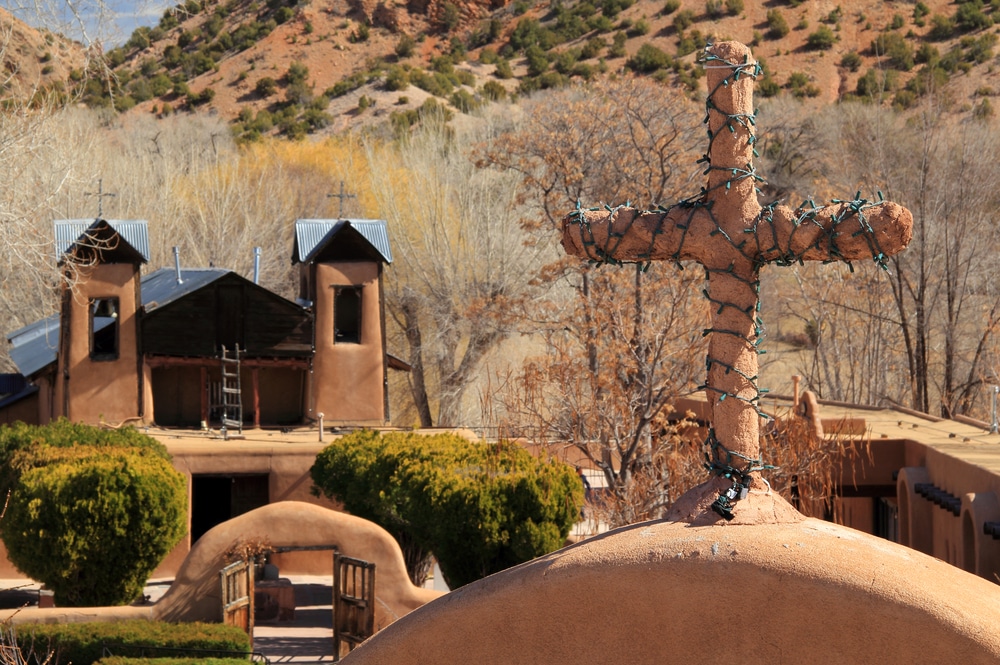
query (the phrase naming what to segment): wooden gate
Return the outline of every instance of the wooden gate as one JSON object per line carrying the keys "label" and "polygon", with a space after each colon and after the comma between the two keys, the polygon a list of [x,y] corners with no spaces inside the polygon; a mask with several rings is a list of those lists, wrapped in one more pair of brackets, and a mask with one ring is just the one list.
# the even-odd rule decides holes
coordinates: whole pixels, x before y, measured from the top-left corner
{"label": "wooden gate", "polygon": [[374,634],[375,567],[374,563],[343,556],[335,551],[334,558],[333,612],[333,639],[334,661],[339,661],[342,643],[346,643],[349,651]]}
{"label": "wooden gate", "polygon": [[226,625],[235,625],[243,629],[250,636],[252,650],[254,622],[254,567],[246,560],[233,563],[227,566],[220,572],[222,599],[222,622]]}

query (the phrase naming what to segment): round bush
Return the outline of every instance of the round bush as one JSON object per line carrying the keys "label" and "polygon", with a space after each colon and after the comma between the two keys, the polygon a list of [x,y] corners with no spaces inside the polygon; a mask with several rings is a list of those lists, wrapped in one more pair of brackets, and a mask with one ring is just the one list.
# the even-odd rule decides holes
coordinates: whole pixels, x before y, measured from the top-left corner
{"label": "round bush", "polygon": [[433,552],[451,589],[560,548],[578,516],[583,497],[582,486],[573,468],[554,460],[538,460],[516,444],[473,442],[451,433],[431,436],[399,432],[390,433],[358,432],[336,441],[321,452],[310,472],[317,491],[342,502],[349,512],[380,524],[404,544],[412,542]]}
{"label": "round bush", "polygon": [[58,606],[96,606],[126,604],[136,599],[152,571],[186,532],[187,498],[185,478],[171,466],[163,446],[135,431],[107,432],[92,428],[83,429],[82,442],[66,448],[66,434],[85,426],[58,424],[49,431],[37,427],[38,438],[24,446],[25,438],[0,435],[0,458],[6,458],[12,490],[8,510],[0,526],[10,560],[22,572],[52,589]]}

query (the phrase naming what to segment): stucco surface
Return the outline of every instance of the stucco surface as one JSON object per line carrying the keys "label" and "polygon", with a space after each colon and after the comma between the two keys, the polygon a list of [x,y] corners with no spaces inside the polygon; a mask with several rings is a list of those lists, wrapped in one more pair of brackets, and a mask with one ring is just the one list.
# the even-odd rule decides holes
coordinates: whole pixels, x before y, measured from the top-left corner
{"label": "stucco surface", "polygon": [[[266,537],[272,546],[301,546],[334,545],[341,554],[376,563],[376,630],[440,595],[440,592],[416,587],[409,580],[398,544],[385,530],[366,520],[316,505],[294,501],[284,501],[270,504],[234,518],[211,529],[196,542],[169,590],[153,608],[153,619],[173,621],[221,621],[221,595],[219,572],[226,564],[223,554],[231,545],[244,539]],[[330,569],[332,581],[332,551]]]}
{"label": "stucco surface", "polygon": [[650,522],[619,529],[453,591],[397,622],[354,651],[344,662],[353,665],[369,663],[544,663],[548,665],[606,662],[629,663],[1000,663],[1000,587],[913,550],[846,528],[809,518],[795,523],[697,526],[682,522]]}
{"label": "stucco surface", "polygon": [[[376,563],[376,605],[375,628],[379,630],[418,607],[439,596],[442,592],[416,587],[409,581],[398,545],[388,533],[373,523],[347,514],[304,502],[285,501],[270,504],[216,526],[199,539],[182,565],[167,593],[155,605],[139,607],[61,608],[12,610],[0,612],[0,621],[10,620],[14,623],[58,623],[88,621],[114,621],[130,619],[219,622],[222,617],[221,593],[219,572],[226,564],[223,554],[233,544],[245,539],[266,537],[272,546],[335,545],[342,554]],[[332,583],[332,551],[329,569]]]}

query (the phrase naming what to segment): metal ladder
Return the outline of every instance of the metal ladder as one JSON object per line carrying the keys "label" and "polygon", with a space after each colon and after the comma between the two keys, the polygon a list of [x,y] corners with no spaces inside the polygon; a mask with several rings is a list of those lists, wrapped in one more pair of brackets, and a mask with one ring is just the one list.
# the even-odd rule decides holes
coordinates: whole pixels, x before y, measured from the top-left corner
{"label": "metal ladder", "polygon": [[240,349],[237,343],[232,356],[227,355],[227,350],[224,344],[221,348],[221,375],[222,379],[221,394],[221,403],[217,405],[221,410],[222,434],[224,439],[230,439],[229,428],[235,428],[238,435],[242,438],[243,413],[240,374]]}

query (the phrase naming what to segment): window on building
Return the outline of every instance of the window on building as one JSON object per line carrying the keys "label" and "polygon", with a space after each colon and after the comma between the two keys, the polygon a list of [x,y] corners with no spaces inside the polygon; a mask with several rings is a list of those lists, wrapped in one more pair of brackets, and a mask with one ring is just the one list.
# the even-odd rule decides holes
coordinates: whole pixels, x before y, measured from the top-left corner
{"label": "window on building", "polygon": [[361,287],[336,287],[334,303],[334,343],[360,343],[361,311]]}
{"label": "window on building", "polygon": [[94,360],[114,360],[118,358],[119,352],[119,312],[119,299],[115,297],[90,299],[89,310],[90,346],[90,357]]}
{"label": "window on building", "polygon": [[895,498],[878,497],[874,499],[874,535],[887,539],[893,542],[899,542],[898,525],[899,527],[899,510]]}

